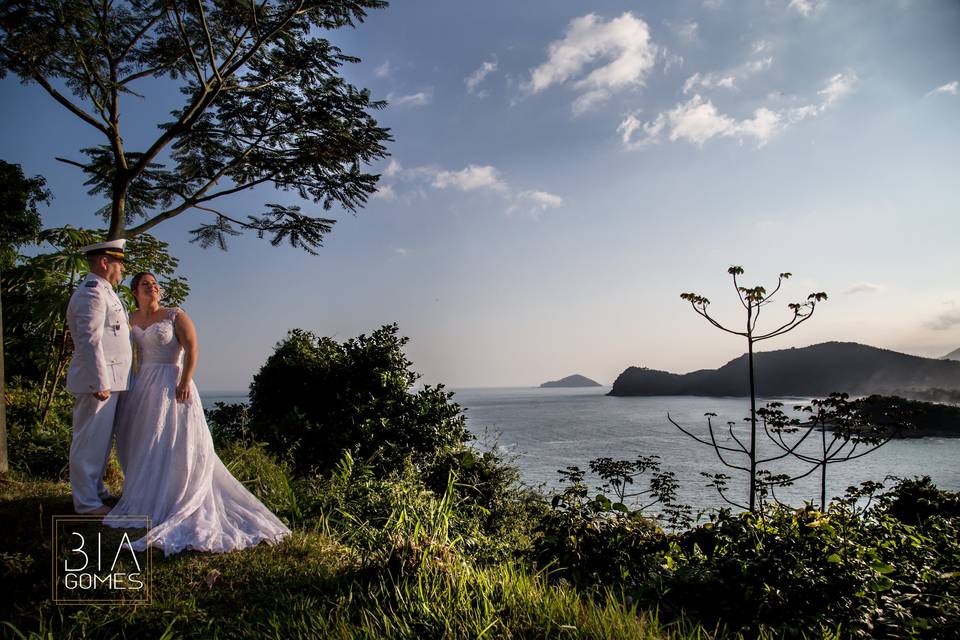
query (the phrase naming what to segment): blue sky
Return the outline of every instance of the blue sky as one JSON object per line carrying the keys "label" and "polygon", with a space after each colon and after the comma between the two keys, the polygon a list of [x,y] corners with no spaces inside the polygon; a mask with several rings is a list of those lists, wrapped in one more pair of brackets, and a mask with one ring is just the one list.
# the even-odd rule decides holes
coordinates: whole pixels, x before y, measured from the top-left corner
{"label": "blue sky", "polygon": [[[960,215],[960,89],[960,3],[944,1],[734,0],[590,3],[548,0],[533,2],[397,2],[354,30],[332,33],[330,39],[363,61],[344,70],[348,79],[392,103],[378,118],[392,130],[391,158],[373,168],[383,174],[380,193],[355,216],[343,212],[317,258],[248,237],[234,240],[226,254],[186,242],[202,213],[188,213],[154,230],[179,259],[193,291],[185,306],[198,325],[203,353],[196,380],[202,389],[242,389],[286,331],[296,326],[344,339],[394,321],[411,340],[407,353],[426,382],[462,386],[532,385],[576,372],[609,384],[626,366],[639,365],[679,372],[719,366],[745,349],[737,339],[711,328],[678,297],[685,290],[706,294],[720,319],[742,323],[725,268],[734,263],[746,267],[745,284],[771,284],[781,270],[795,274],[766,318],[773,324],[789,303],[821,290],[831,295],[808,324],[764,346],[773,349],[844,339],[926,356],[940,356],[960,346]],[[77,171],[53,160],[99,140],[38,90],[8,77],[3,83],[1,157],[47,177],[56,199],[45,215],[45,223],[93,226],[99,202],[86,195]],[[149,100],[124,106],[127,148],[144,143],[178,96],[155,82],[143,88]],[[231,199],[230,209],[243,216],[266,202],[296,203],[295,196],[266,189]]]}

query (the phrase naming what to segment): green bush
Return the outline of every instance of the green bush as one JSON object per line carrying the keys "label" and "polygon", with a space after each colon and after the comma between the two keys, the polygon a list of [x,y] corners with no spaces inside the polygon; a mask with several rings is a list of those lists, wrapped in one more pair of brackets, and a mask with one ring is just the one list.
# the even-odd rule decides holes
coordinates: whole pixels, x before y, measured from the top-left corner
{"label": "green bush", "polygon": [[880,497],[880,501],[886,511],[892,516],[908,524],[922,525],[932,517],[938,516],[953,519],[960,518],[960,494],[940,491],[932,482],[929,476],[921,478],[907,479],[900,480],[895,488]]}
{"label": "green bush", "polygon": [[410,390],[420,376],[412,371],[402,350],[408,339],[399,336],[396,324],[385,326],[372,333],[340,343],[296,328],[278,344],[251,384],[250,427],[255,438],[266,443],[270,451],[280,456],[291,456],[294,469],[300,475],[329,471],[347,451],[356,459],[369,461],[379,474],[398,468],[408,459],[419,468],[427,467],[438,454],[460,446],[471,438],[460,406],[451,400],[453,394],[445,391],[442,386],[426,386],[416,393]]}
{"label": "green bush", "polygon": [[549,509],[544,512],[538,523],[536,542],[533,552],[534,561],[541,566],[549,566],[556,576],[573,582],[582,587],[595,587],[605,585],[615,585],[620,588],[642,584],[648,579],[652,562],[657,562],[657,550],[664,546],[665,536],[652,520],[638,510],[632,511],[623,504],[615,504],[601,493],[590,499],[587,485],[583,482],[585,473],[577,467],[570,467],[560,472],[565,488],[552,496]]}
{"label": "green bush", "polygon": [[[63,389],[49,398],[35,385],[27,383],[16,377],[6,387],[6,403],[8,434],[8,448],[11,467],[35,477],[55,480],[67,478],[69,469],[69,454],[72,438],[72,414],[73,396]],[[51,402],[47,407],[48,398]]]}
{"label": "green bush", "polygon": [[773,506],[757,514],[721,512],[710,522],[677,535],[663,558],[661,573],[637,593],[642,601],[657,603],[663,616],[692,616],[706,625],[722,623],[733,629],[752,633],[762,626],[777,629],[787,636],[824,626],[841,629],[843,637],[874,638],[935,638],[956,637],[960,630],[960,523],[956,517],[928,514],[921,528],[907,523],[890,513],[893,507],[915,514],[906,504],[917,499],[917,484],[906,482],[893,489],[872,509],[860,512],[853,501],[834,502],[825,513],[809,507],[797,510]]}
{"label": "green bush", "polygon": [[252,434],[249,429],[249,406],[245,403],[230,403],[216,402],[213,409],[205,410],[205,415],[207,423],[216,447],[218,448],[234,442],[247,442],[251,440]]}
{"label": "green bush", "polygon": [[296,495],[291,481],[289,465],[278,461],[266,451],[263,444],[238,441],[232,441],[218,450],[219,457],[231,474],[278,516],[288,519],[299,517],[300,513]]}
{"label": "green bush", "polygon": [[[473,549],[473,558],[498,561],[527,554],[530,550],[533,531],[544,510],[545,506],[539,493],[521,485],[519,467],[493,449],[481,451],[469,446],[439,454],[434,464],[423,475],[426,486],[440,496],[444,493],[449,478],[453,477],[458,517],[483,533],[485,546]],[[476,541],[468,538],[467,545]]]}

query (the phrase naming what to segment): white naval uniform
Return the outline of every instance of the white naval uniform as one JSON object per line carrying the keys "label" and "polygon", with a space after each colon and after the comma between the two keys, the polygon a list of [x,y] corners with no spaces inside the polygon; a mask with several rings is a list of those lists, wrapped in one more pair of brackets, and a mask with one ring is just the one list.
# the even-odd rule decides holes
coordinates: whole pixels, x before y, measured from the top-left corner
{"label": "white naval uniform", "polygon": [[[67,390],[75,394],[73,417],[73,435],[70,453],[70,477],[75,509],[79,513],[85,513],[102,506],[102,499],[109,495],[103,484],[102,478],[108,462],[114,428],[114,419],[120,392],[127,389],[132,361],[132,351],[127,317],[122,303],[109,282],[96,274],[90,273],[81,281],[71,297],[67,310],[67,320],[74,345],[74,351],[67,374]],[[98,400],[93,393],[109,389],[112,395],[105,401]]]}

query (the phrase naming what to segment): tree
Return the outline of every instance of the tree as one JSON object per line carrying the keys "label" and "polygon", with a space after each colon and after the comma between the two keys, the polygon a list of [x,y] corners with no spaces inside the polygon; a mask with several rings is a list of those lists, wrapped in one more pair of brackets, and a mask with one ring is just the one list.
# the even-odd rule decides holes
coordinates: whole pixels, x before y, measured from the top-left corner
{"label": "tree", "polygon": [[[765,434],[777,451],[762,459],[753,454],[735,434],[732,421],[728,423],[729,444],[720,443],[711,420],[717,414],[707,413],[709,439],[698,436],[671,419],[671,423],[691,438],[714,449],[721,463],[731,469],[755,474],[754,488],[761,501],[770,495],[777,502],[776,487],[789,486],[819,470],[819,494],[821,511],[827,510],[827,472],[829,465],[858,459],[876,450],[910,427],[908,412],[893,399],[877,408],[875,397],[850,402],[846,393],[831,393],[827,398],[811,400],[810,404],[793,406],[796,413],[810,415],[806,422],[784,413],[781,402],[772,402],[755,412]],[[788,457],[810,465],[807,470],[793,475],[773,473],[769,468],[760,468]],[[729,498],[725,492],[729,478],[726,474],[701,472],[726,502],[740,508],[749,508]],[[741,455],[756,464],[752,470],[728,459],[732,455]],[[816,440],[809,437],[819,431],[819,445],[810,450],[801,447],[806,442]]]}
{"label": "tree", "polygon": [[737,331],[723,326],[708,313],[709,299],[695,293],[682,293],[681,298],[689,302],[694,311],[703,317],[714,326],[726,332],[746,338],[748,347],[751,435],[747,452],[749,460],[749,511],[755,511],[757,490],[757,424],[756,391],[754,363],[754,347],[755,343],[782,335],[794,329],[813,315],[817,303],[827,299],[827,294],[822,292],[811,293],[805,302],[788,304],[788,308],[792,313],[792,317],[772,331],[761,333],[756,330],[762,308],[770,304],[785,280],[790,278],[792,274],[788,273],[779,274],[776,286],[769,294],[763,286],[746,287],[740,286],[737,278],[745,273],[741,266],[730,266],[728,270],[739,299],[746,312],[746,322],[744,331]]}
{"label": "tree", "polygon": [[[226,237],[248,230],[314,253],[336,221],[301,212],[300,207],[270,203],[262,214],[242,216],[213,206],[230,196],[264,184],[295,192],[328,210],[335,204],[354,212],[375,190],[379,175],[363,172],[360,166],[385,157],[390,134],[368,112],[385,106],[338,76],[341,65],[358,61],[315,33],[361,23],[369,10],[387,6],[383,0],[136,0],[96,3],[81,0],[10,0],[0,5],[0,78],[10,71],[27,83],[35,83],[73,115],[103,136],[102,144],[81,150],[85,160],[57,158],[82,170],[91,193],[105,196],[109,202],[100,212],[108,223],[108,239],[136,236],[191,209],[211,216],[190,232],[201,245],[226,247]],[[144,149],[127,149],[123,127],[124,101],[137,96],[149,77],[177,85],[185,100]]]}
{"label": "tree", "polygon": [[[2,291],[3,275],[14,266],[17,254],[17,248],[32,241],[40,231],[40,216],[37,205],[49,201],[51,194],[45,187],[45,179],[41,176],[26,178],[20,166],[0,160],[0,291]],[[7,449],[5,360],[4,355],[6,350],[3,317],[2,296],[0,296],[0,340],[3,344],[0,350],[0,473],[7,473],[9,466]]]}
{"label": "tree", "polygon": [[[771,403],[770,407],[780,415],[778,420],[768,420],[764,422],[774,426],[765,432],[770,440],[782,451],[801,461],[812,465],[807,474],[795,476],[792,481],[819,470],[820,478],[820,507],[822,512],[827,510],[827,472],[829,465],[857,459],[871,453],[902,433],[904,429],[909,428],[908,411],[895,402],[883,407],[873,407],[868,399],[860,399],[850,402],[847,393],[833,393],[823,399],[813,399],[809,405],[797,405],[793,409],[809,414],[810,418],[802,428],[796,419],[788,422],[778,408],[781,403]],[[803,428],[807,429],[801,440],[815,430],[820,432],[820,444],[817,455],[812,455],[795,446],[788,446],[783,437],[783,433],[795,433]]]}
{"label": "tree", "polygon": [[396,323],[342,343],[299,329],[290,332],[255,376],[250,388],[250,431],[255,438],[266,443],[273,453],[290,457],[297,472],[305,474],[315,470],[327,471],[333,468],[346,452],[386,473],[401,467],[406,458],[423,470],[436,462],[438,457],[461,447],[471,439],[461,408],[441,385],[427,386],[416,392],[411,389],[420,375],[411,370],[403,351],[408,338],[399,336]]}

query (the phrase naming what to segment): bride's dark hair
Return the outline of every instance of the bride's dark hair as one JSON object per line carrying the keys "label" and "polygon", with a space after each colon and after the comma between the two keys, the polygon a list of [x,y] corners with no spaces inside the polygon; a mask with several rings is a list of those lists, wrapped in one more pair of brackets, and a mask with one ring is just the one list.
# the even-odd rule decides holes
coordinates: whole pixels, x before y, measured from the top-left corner
{"label": "bride's dark hair", "polygon": [[136,295],[136,291],[143,277],[148,276],[148,275],[152,277],[156,280],[156,276],[150,272],[139,272],[134,275],[131,281],[130,287],[133,297],[135,306],[139,309],[139,302]]}

